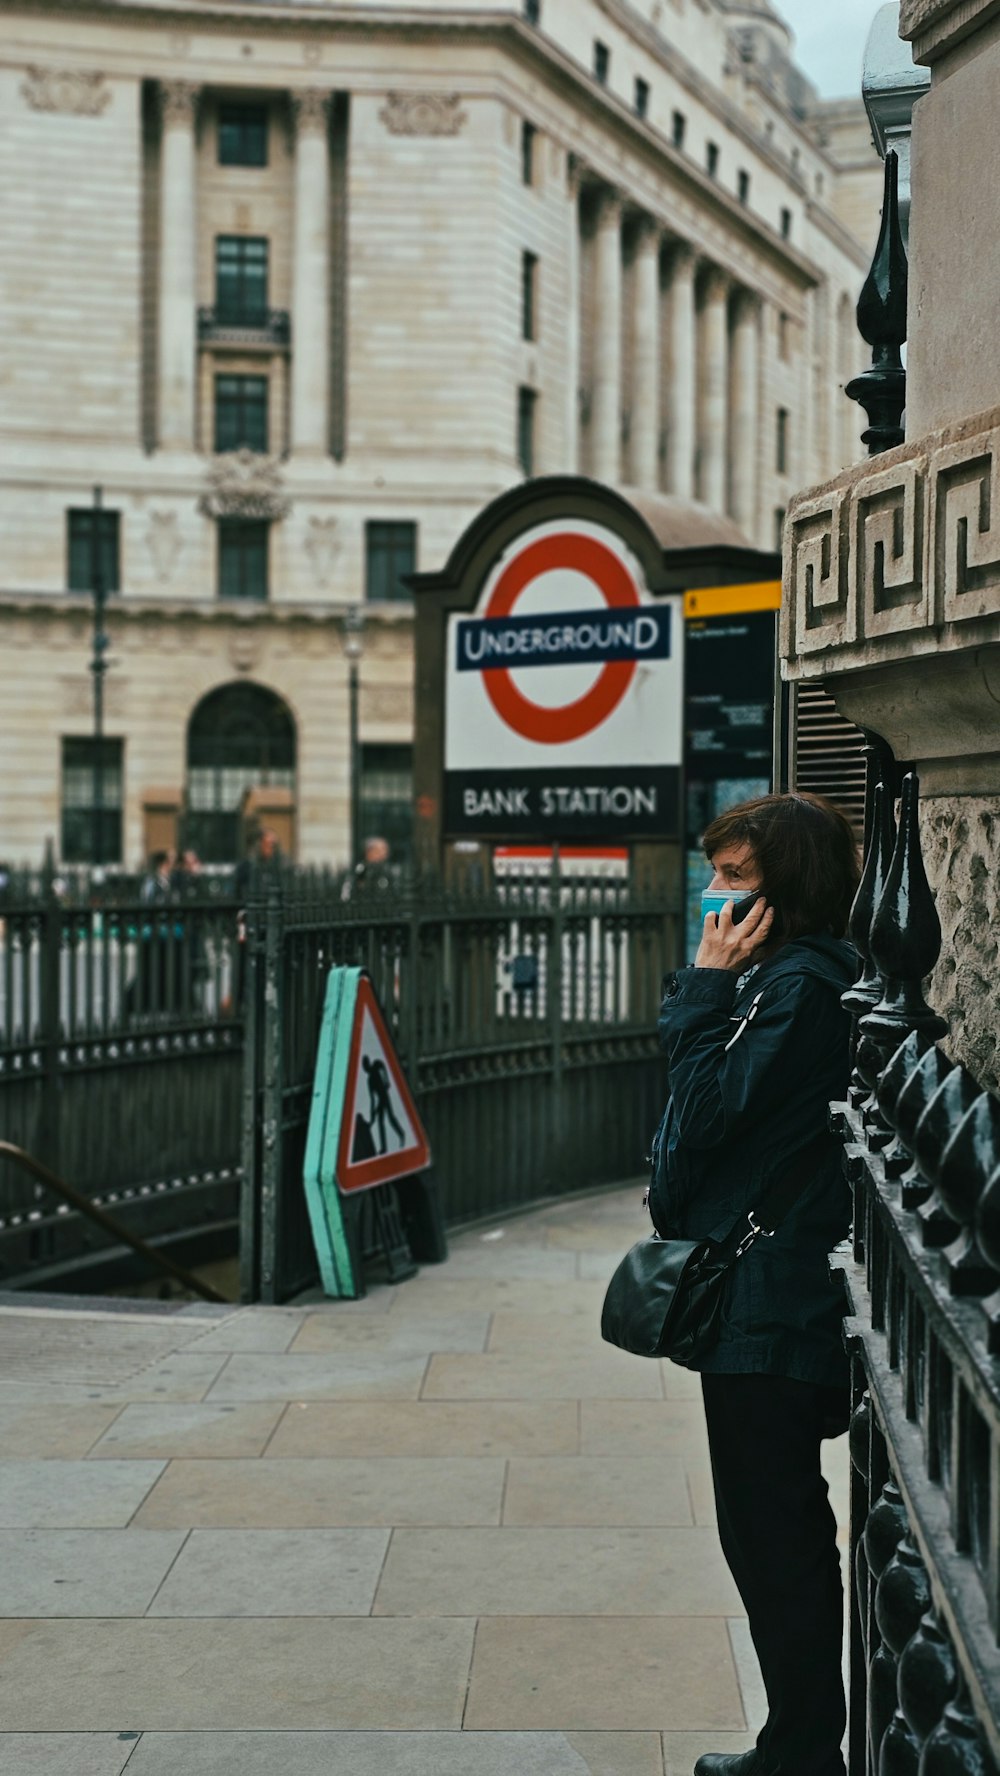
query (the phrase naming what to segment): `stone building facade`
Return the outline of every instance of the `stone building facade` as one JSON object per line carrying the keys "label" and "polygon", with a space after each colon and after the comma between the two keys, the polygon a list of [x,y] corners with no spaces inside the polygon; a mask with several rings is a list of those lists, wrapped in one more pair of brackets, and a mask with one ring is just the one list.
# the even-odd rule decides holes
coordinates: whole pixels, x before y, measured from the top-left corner
{"label": "stone building facade", "polygon": [[2,653],[0,858],[35,863],[49,837],[62,858],[87,857],[92,827],[90,591],[96,571],[109,586],[103,860],[135,866],[151,843],[182,833],[220,861],[240,846],[239,808],[268,812],[300,860],[346,860],[351,823],[345,614],[363,607],[360,718],[362,788],[368,824],[405,823],[412,702],[412,623],[405,573],[438,565],[477,510],[525,474],[569,471],[701,506],[770,549],[795,488],[831,474],[858,453],[856,422],[837,391],[862,364],[852,316],[877,210],[878,169],[860,102],[822,103],[791,60],[789,33],[765,0],[389,0],[384,4],[171,4],[5,0],[0,73],[0,283],[4,324],[0,334],[0,649]]}
{"label": "stone building facade", "polygon": [[1000,852],[1000,373],[991,271],[1000,225],[1000,154],[994,121],[1000,54],[997,7],[986,0],[901,0],[900,34],[931,73],[930,88],[913,109],[906,442],[803,492],[790,507],[786,538],[783,648],[788,676],[800,683],[822,681],[844,716],[888,740],[898,761],[915,764],[921,781],[921,842],[944,939],[928,998],[949,1022],[951,1049],[985,1087],[1000,1089],[1000,1043],[996,1017]]}

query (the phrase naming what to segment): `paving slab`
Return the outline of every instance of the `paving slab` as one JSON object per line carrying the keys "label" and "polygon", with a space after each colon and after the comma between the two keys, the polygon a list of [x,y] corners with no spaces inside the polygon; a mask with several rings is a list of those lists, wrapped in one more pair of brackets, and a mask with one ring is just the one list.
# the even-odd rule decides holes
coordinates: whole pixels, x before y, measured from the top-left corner
{"label": "paving slab", "polygon": [[454,1456],[575,1455],[579,1443],[577,1403],[568,1400],[517,1402],[311,1402],[289,1404],[265,1452],[266,1459],[296,1457]]}
{"label": "paving slab", "polygon": [[542,1347],[533,1355],[497,1353],[478,1355],[442,1355],[431,1357],[422,1397],[428,1399],[457,1399],[604,1398],[663,1399],[656,1364],[646,1364],[606,1345],[603,1350],[575,1355],[556,1351],[550,1355]]}
{"label": "paving slab", "polygon": [[370,1613],[391,1532],[384,1528],[296,1530],[194,1530],[150,1606],[149,1615],[175,1617],[366,1616]]}
{"label": "paving slab", "polygon": [[746,1618],[729,1618],[727,1625],[731,1649],[745,1717],[749,1727],[755,1734],[767,1718],[768,1706],[759,1666]]}
{"label": "paving slab", "polygon": [[699,1528],[661,1529],[654,1535],[643,1529],[527,1528],[491,1528],[400,1529],[394,1534],[375,1601],[375,1615],[413,1616],[489,1615],[716,1616],[741,1613],[740,1600],[724,1562],[714,1532]]}
{"label": "paving slab", "polygon": [[597,1399],[582,1399],[580,1407],[581,1454],[586,1455],[612,1455],[681,1454],[685,1456],[703,1456],[707,1460],[708,1448],[703,1409],[695,1402],[664,1402]]}
{"label": "paving slab", "polygon": [[121,1776],[127,1763],[136,1751],[138,1734],[128,1732],[95,1734],[70,1733],[46,1734],[0,1734],[0,1776]]}
{"label": "paving slab", "polygon": [[261,1455],[285,1408],[279,1403],[244,1404],[168,1403],[129,1403],[90,1451],[90,1459],[105,1459],[124,1456],[169,1459],[173,1457],[252,1457]]}
{"label": "paving slab", "polygon": [[457,1730],[462,1720],[475,1623],[470,1620],[403,1622],[351,1618],[212,1621],[145,1618],[140,1621],[0,1623],[0,1732],[109,1732],[125,1721],[132,1730],[172,1730],[180,1720],[189,1731],[323,1730]]}
{"label": "paving slab", "polygon": [[503,1310],[537,1313],[543,1308],[547,1315],[568,1313],[599,1317],[605,1290],[596,1284],[575,1279],[545,1280],[541,1287],[538,1281],[510,1280],[502,1274],[473,1279],[452,1277],[447,1266],[442,1271],[424,1272],[400,1287],[392,1312],[394,1318],[436,1315],[444,1311],[479,1311],[491,1314]]}
{"label": "paving slab", "polygon": [[729,1732],[714,1728],[683,1732],[666,1732],[662,1735],[665,1776],[691,1776],[696,1761],[705,1753],[739,1754],[751,1748],[756,1742],[756,1733],[751,1731]]}
{"label": "paving slab", "polygon": [[287,1350],[303,1323],[303,1312],[286,1310],[273,1307],[262,1308],[248,1307],[229,1313],[226,1318],[212,1325],[198,1340],[197,1353],[217,1352],[224,1353],[243,1352],[282,1353]]}
{"label": "paving slab", "polygon": [[482,1620],[478,1628],[465,1721],[468,1730],[506,1730],[515,1720],[521,1729],[599,1730],[742,1729],[745,1724],[723,1620],[681,1621],[655,1615],[629,1618],[531,1617]]}
{"label": "paving slab", "polygon": [[515,1459],[510,1461],[502,1522],[509,1525],[666,1526],[691,1525],[694,1521],[683,1460],[675,1457],[571,1457]]}
{"label": "paving slab", "polygon": [[231,1776],[235,1770],[244,1776],[351,1776],[507,1776],[663,1776],[659,1735],[651,1734],[473,1733],[327,1733],[146,1733],[134,1751],[128,1776]]}
{"label": "paving slab", "polygon": [[0,1531],[0,1617],[46,1617],[141,1616],[145,1612],[179,1552],[186,1536],[184,1531],[30,1529]]}
{"label": "paving slab", "polygon": [[417,1398],[427,1367],[426,1355],[384,1355],[377,1351],[354,1351],[340,1355],[307,1355],[235,1354],[227,1359],[226,1365],[208,1397],[211,1404],[227,1401],[294,1400],[305,1398]]}
{"label": "paving slab", "polygon": [[380,1355],[422,1356],[425,1360],[434,1352],[480,1352],[485,1351],[491,1316],[483,1312],[452,1311],[406,1320],[392,1314],[349,1321],[320,1312],[311,1314],[302,1323],[291,1347],[292,1353],[348,1353],[370,1351]]}
{"label": "paving slab", "polygon": [[[448,1268],[451,1277],[458,1280],[482,1276],[492,1278],[502,1263],[503,1274],[508,1279],[547,1282],[573,1279],[577,1274],[577,1260],[574,1252],[547,1248],[533,1239],[523,1243],[508,1240],[491,1243],[452,1243],[449,1251]],[[502,1256],[497,1250],[502,1245]]]}
{"label": "paving slab", "polygon": [[522,1313],[500,1310],[492,1316],[487,1351],[511,1354],[534,1354],[541,1350],[558,1353],[562,1356],[583,1355],[601,1355],[612,1349],[602,1340],[599,1317],[596,1313],[578,1316],[551,1314],[546,1312]]}
{"label": "paving slab", "polygon": [[631,1244],[644,1235],[645,1229],[639,1228],[633,1237],[617,1244],[610,1238],[603,1250],[598,1246],[578,1252],[576,1259],[576,1274],[581,1281],[591,1281],[601,1283],[605,1289],[619,1263]]}
{"label": "paving slab", "polygon": [[651,1231],[650,1219],[643,1210],[641,1192],[637,1192],[632,1211],[576,1223],[565,1223],[548,1227],[545,1234],[545,1244],[550,1249],[566,1249],[581,1252],[598,1250],[602,1255],[616,1248],[621,1256],[635,1243]]}
{"label": "paving slab", "polygon": [[135,1521],[142,1528],[312,1528],[351,1525],[499,1524],[504,1474],[503,1460],[470,1458],[318,1459],[253,1461],[178,1461],[171,1463]]}
{"label": "paving slab", "polygon": [[75,1459],[85,1457],[94,1444],[115,1420],[120,1410],[116,1405],[87,1404],[64,1404],[55,1412],[49,1404],[0,1405],[0,1460],[29,1459]]}
{"label": "paving slab", "polygon": [[228,1358],[224,1352],[187,1351],[159,1361],[141,1374],[114,1389],[107,1390],[101,1397],[109,1400],[132,1401],[165,1401],[192,1402],[202,1400],[225,1368]]}
{"label": "paving slab", "polygon": [[0,1528],[125,1528],[165,1468],[163,1461],[66,1461],[54,1460],[27,1460],[0,1463]]}

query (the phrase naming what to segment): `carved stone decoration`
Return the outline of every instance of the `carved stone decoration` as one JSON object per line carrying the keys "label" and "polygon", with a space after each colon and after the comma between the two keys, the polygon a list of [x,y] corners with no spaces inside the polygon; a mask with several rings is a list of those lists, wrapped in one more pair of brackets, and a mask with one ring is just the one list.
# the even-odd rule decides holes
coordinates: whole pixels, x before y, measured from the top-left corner
{"label": "carved stone decoration", "polygon": [[923,471],[927,468],[924,458],[867,478],[853,506],[850,542],[849,580],[859,599],[864,634],[869,637],[925,627],[932,620],[924,558],[925,535]]}
{"label": "carved stone decoration", "polygon": [[97,117],[105,110],[112,97],[103,73],[77,70],[58,70],[33,66],[28,69],[20,90],[29,107],[35,111]]}
{"label": "carved stone decoration", "polygon": [[461,108],[460,95],[425,92],[394,92],[388,94],[386,103],[379,115],[390,134],[409,136],[458,136],[467,121],[467,115]]}
{"label": "carved stone decoration", "polygon": [[313,133],[325,134],[328,128],[329,116],[329,92],[320,89],[306,88],[291,92],[290,98],[291,108],[295,129],[298,135]]}
{"label": "carved stone decoration", "polygon": [[309,521],[309,530],[304,544],[313,572],[316,584],[323,589],[328,588],[332,582],[335,564],[340,552],[340,545],[337,535],[337,520],[331,517],[323,518],[314,515]]}
{"label": "carved stone decoration", "polygon": [[242,621],[229,632],[227,649],[230,660],[235,670],[242,673],[249,673],[258,666],[263,652],[263,637],[258,625],[250,625]]}
{"label": "carved stone decoration", "polygon": [[856,612],[849,606],[847,587],[847,554],[843,532],[843,496],[835,491],[797,502],[795,506],[786,561],[786,572],[789,582],[782,609],[782,652],[821,653],[833,646],[855,640]]}
{"label": "carved stone decoration", "polygon": [[151,511],[146,539],[156,578],[162,582],[170,581],[181,547],[177,513],[170,511]]}
{"label": "carved stone decoration", "polygon": [[287,517],[291,503],[284,492],[278,459],[263,456],[244,448],[215,458],[207,474],[208,487],[198,502],[198,510],[213,520],[224,517],[277,520]]}
{"label": "carved stone decoration", "polygon": [[175,80],[160,82],[158,93],[161,119],[164,128],[172,125],[194,128],[201,88],[190,81]]}
{"label": "carved stone decoration", "polygon": [[1000,604],[1000,427],[967,443],[959,443],[936,454],[931,474],[931,562],[942,606],[941,615],[945,622],[959,622],[995,614]]}

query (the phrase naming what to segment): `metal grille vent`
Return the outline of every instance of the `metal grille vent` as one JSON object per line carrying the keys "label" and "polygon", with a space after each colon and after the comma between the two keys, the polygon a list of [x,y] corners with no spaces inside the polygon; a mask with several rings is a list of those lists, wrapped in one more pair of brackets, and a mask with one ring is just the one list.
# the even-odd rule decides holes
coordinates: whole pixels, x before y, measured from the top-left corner
{"label": "metal grille vent", "polygon": [[864,829],[866,762],[863,753],[865,738],[862,731],[840,714],[830,696],[821,685],[801,683],[794,686],[790,779],[792,788],[822,795],[840,807],[849,816],[860,840]]}

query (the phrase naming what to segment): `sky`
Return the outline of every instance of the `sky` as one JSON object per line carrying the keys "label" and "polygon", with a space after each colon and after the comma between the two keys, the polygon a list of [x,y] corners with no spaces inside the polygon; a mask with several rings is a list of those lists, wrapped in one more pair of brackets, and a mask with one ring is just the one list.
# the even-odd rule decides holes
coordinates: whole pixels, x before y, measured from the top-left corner
{"label": "sky", "polygon": [[868,31],[882,0],[802,0],[775,0],[776,9],[783,15],[795,34],[795,60],[824,97],[860,96],[863,52]]}

